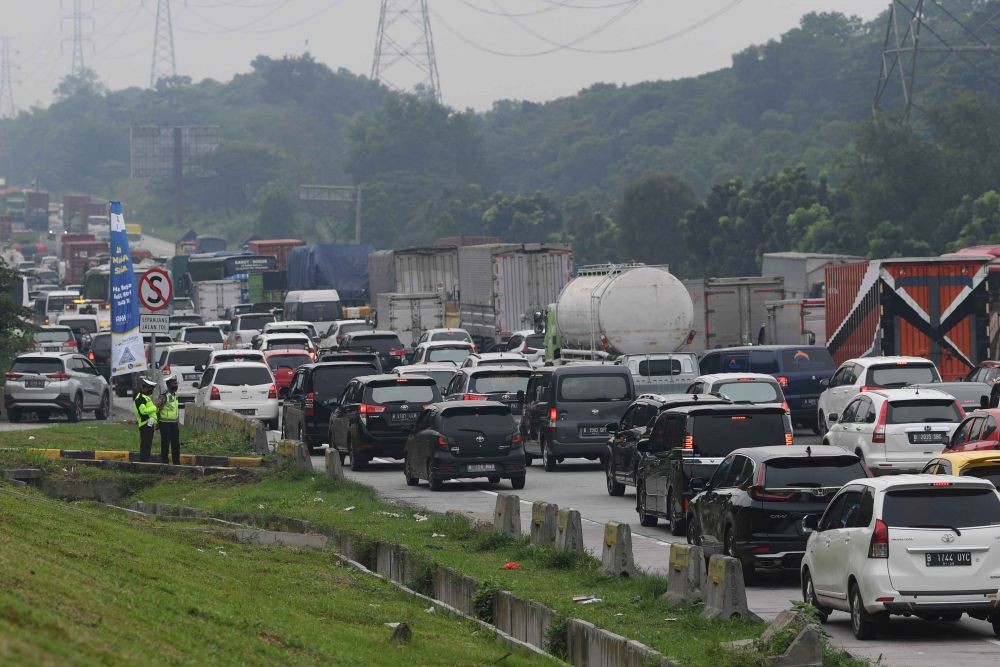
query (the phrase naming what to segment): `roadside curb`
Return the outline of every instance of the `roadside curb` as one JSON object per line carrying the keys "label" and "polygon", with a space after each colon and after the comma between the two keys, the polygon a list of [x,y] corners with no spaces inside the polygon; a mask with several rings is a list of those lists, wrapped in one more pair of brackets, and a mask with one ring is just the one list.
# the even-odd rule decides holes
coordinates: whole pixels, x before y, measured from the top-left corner
{"label": "roadside curb", "polygon": [[[71,450],[32,448],[22,450],[40,455],[46,458],[100,461],[110,461],[140,463],[138,452],[118,450]],[[188,467],[192,466],[236,468],[250,468],[264,466],[263,457],[241,457],[189,454],[181,454],[181,465],[177,466],[160,462],[160,454],[152,453],[148,462],[173,467]],[[3,451],[23,451],[15,449],[7,449]]]}

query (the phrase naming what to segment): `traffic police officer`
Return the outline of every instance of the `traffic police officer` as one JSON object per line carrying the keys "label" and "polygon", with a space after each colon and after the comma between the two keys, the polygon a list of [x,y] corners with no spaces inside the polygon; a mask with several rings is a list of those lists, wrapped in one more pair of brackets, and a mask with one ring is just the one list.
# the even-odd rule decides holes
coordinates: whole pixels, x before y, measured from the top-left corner
{"label": "traffic police officer", "polygon": [[141,380],[134,399],[134,405],[140,440],[140,462],[149,462],[154,430],[157,422],[157,407],[150,395],[157,384],[144,376]]}
{"label": "traffic police officer", "polygon": [[172,453],[172,461],[174,465],[180,465],[179,410],[177,393],[178,383],[176,375],[168,375],[165,379],[166,391],[161,396],[158,402],[158,421],[161,437],[161,462],[169,463],[168,452]]}

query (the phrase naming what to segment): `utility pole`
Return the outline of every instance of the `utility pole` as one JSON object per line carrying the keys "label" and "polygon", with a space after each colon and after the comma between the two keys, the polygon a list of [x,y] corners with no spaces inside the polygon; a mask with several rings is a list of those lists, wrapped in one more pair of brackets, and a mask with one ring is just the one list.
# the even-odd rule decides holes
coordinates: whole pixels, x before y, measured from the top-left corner
{"label": "utility pole", "polygon": [[73,0],[73,10],[71,15],[67,17],[72,23],[72,58],[71,75],[75,76],[79,76],[85,68],[84,55],[84,43],[93,41],[84,36],[84,30],[83,26],[85,21],[92,23],[92,18],[84,13],[82,8],[83,0]]}
{"label": "utility pole", "polygon": [[160,78],[177,76],[170,6],[170,0],[157,0],[154,38],[150,82],[150,87],[154,88]]}
{"label": "utility pole", "polygon": [[[405,87],[400,82],[415,78],[411,88],[419,95],[441,103],[440,86],[427,0],[381,0],[378,27],[371,75],[372,79],[395,90],[402,91]],[[386,77],[386,71],[393,68],[393,81]]]}
{"label": "utility pole", "polygon": [[0,36],[0,118],[12,118],[16,113],[16,107],[13,95],[11,54],[10,43],[10,37],[6,36]]}
{"label": "utility pole", "polygon": [[355,199],[355,244],[361,245],[362,215],[362,186],[358,184],[355,188],[356,192]]}

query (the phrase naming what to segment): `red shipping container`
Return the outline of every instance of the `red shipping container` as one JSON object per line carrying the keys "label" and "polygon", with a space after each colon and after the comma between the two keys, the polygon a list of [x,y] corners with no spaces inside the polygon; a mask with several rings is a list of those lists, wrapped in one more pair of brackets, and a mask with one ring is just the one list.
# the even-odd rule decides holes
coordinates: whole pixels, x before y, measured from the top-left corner
{"label": "red shipping container", "polygon": [[87,269],[94,264],[93,259],[99,256],[109,254],[109,243],[102,241],[78,241],[63,244],[63,250],[66,260],[66,275],[65,280],[67,284],[75,284],[82,283]]}
{"label": "red shipping container", "polygon": [[44,211],[47,213],[49,209],[50,197],[49,193],[45,191],[35,190],[24,190],[26,210],[37,211]]}
{"label": "red shipping container", "polygon": [[989,356],[988,258],[973,256],[879,260],[834,266],[826,268],[826,303],[827,347],[838,365],[851,358],[866,356],[902,355],[923,357],[934,361],[945,380],[963,379],[974,365]]}
{"label": "red shipping container", "polygon": [[293,248],[305,245],[304,241],[296,239],[263,239],[251,241],[247,244],[248,249],[255,254],[263,256],[275,256],[277,261],[276,268],[279,270],[287,270],[288,266],[287,262],[288,256]]}
{"label": "red shipping container", "polygon": [[57,239],[57,244],[58,250],[57,254],[59,258],[65,260],[66,256],[65,251],[67,244],[83,241],[93,242],[96,241],[96,237],[92,234],[88,233],[76,233],[70,232],[60,235]]}
{"label": "red shipping container", "polygon": [[73,221],[74,217],[78,217],[82,216],[83,205],[91,200],[88,195],[81,195],[71,194],[63,196],[63,223],[68,226]]}

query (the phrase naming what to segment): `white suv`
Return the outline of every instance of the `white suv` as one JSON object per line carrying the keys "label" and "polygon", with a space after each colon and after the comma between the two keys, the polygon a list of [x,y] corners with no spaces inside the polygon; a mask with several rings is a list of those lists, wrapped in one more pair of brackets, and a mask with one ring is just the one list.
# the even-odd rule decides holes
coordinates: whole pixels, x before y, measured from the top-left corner
{"label": "white suv", "polygon": [[841,488],[819,520],[814,515],[803,520],[803,529],[814,529],[808,540],[800,571],[803,599],[819,611],[823,621],[833,609],[850,612],[853,632],[858,639],[873,639],[891,614],[915,615],[928,620],[957,621],[963,613],[992,623],[994,633],[1000,636],[1000,603],[996,576],[1000,569],[1000,497],[992,483],[984,479],[938,475],[902,475],[891,477],[854,480]]}
{"label": "white suv", "polygon": [[936,389],[907,389],[864,390],[852,399],[837,418],[824,437],[823,443],[840,447],[861,457],[876,474],[880,472],[917,472],[947,444],[965,414],[954,396]]}
{"label": "white suv", "polygon": [[226,362],[209,366],[204,372],[200,380],[193,385],[196,390],[195,405],[208,407],[235,412],[239,414],[256,418],[266,423],[270,431],[278,428],[278,402],[277,389],[272,372],[266,364],[241,362]]}
{"label": "white suv", "polygon": [[688,387],[685,393],[694,394],[717,394],[736,402],[743,402],[784,408],[787,412],[789,408],[780,385],[773,375],[755,373],[716,373],[697,376]]}
{"label": "white suv", "polygon": [[817,405],[817,423],[821,433],[825,433],[837,419],[851,400],[860,392],[866,389],[885,388],[898,388],[913,384],[919,384],[942,381],[934,362],[918,357],[889,356],[887,357],[867,357],[852,359],[843,363],[831,378],[820,380],[825,389],[820,396]]}

